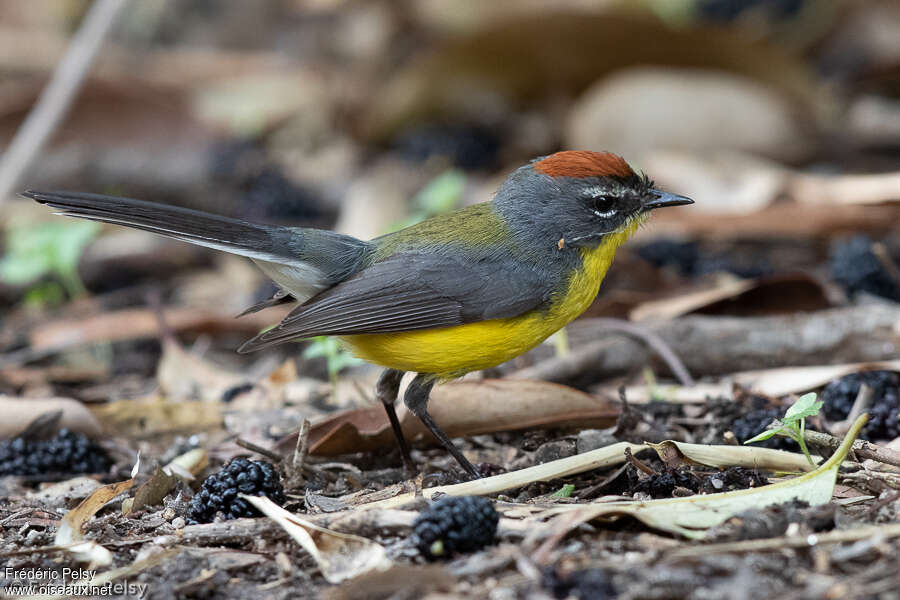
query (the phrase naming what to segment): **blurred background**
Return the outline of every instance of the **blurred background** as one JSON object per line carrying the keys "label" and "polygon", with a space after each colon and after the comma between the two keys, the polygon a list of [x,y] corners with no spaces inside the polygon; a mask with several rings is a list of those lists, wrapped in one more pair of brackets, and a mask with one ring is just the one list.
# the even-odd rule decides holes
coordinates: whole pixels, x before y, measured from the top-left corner
{"label": "blurred background", "polygon": [[[661,212],[620,254],[589,315],[644,319],[697,312],[740,317],[805,312],[863,302],[897,302],[900,292],[900,3],[888,0],[746,0],[540,1],[157,0],[124,2],[77,94],[40,153],[0,181],[0,201],[0,390],[17,394],[66,393],[90,402],[145,392],[163,354],[154,307],[167,307],[165,325],[198,351],[242,372],[261,373],[299,350],[294,344],[273,351],[274,357],[239,357],[232,351],[244,339],[280,318],[279,309],[235,321],[232,316],[275,290],[247,261],[143,233],[58,218],[14,191],[55,188],[130,196],[267,222],[331,228],[367,239],[453,207],[489,200],[507,172],[535,157],[564,149],[609,150],[620,154],[664,188],[696,199],[691,208]],[[9,0],[0,4],[0,147],[8,147],[56,68],[92,4],[84,0]],[[324,340],[298,361],[300,373],[325,378],[353,362]],[[585,388],[616,368],[574,382]],[[827,362],[833,358],[803,355],[792,362]],[[582,343],[577,322],[570,327],[572,345]],[[536,361],[525,356],[516,369]]]}

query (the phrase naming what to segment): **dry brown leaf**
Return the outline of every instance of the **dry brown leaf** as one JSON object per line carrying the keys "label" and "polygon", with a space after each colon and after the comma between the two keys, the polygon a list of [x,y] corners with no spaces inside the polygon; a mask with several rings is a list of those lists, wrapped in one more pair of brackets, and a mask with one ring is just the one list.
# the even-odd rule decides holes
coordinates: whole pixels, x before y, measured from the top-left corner
{"label": "dry brown leaf", "polygon": [[313,557],[326,580],[333,585],[367,572],[386,569],[391,565],[383,546],[371,540],[359,536],[335,532],[318,526],[287,511],[265,497],[256,497],[241,494],[243,498],[278,524]]}
{"label": "dry brown leaf", "polygon": [[735,466],[783,472],[806,472],[814,469],[803,454],[751,446],[693,444],[668,440],[657,444],[647,443],[648,446],[656,451],[664,462],[668,462],[666,458],[667,452],[674,452],[688,461],[705,466],[726,468]]}
{"label": "dry brown leaf", "polygon": [[165,433],[195,433],[206,430],[217,429],[223,426],[222,404],[209,402],[172,402],[165,398],[156,396],[137,400],[123,400],[92,406],[91,411],[107,430],[123,435],[140,439]]}
{"label": "dry brown leaf", "polygon": [[[52,352],[89,344],[160,336],[158,315],[151,309],[124,309],[81,318],[67,318],[39,324],[28,333],[29,345],[34,352]],[[164,308],[167,327],[176,332],[186,330],[217,331],[225,330],[245,332],[252,335],[276,322],[287,313],[287,309],[276,307],[262,313],[251,314],[238,319],[233,315],[227,315],[208,310],[188,308]]]}
{"label": "dry brown leaf", "polygon": [[392,598],[396,597],[437,598],[434,592],[450,592],[456,582],[456,577],[441,565],[421,565],[395,564],[385,570],[366,573],[338,587],[325,590],[323,597],[326,600],[359,600],[365,598]]}
{"label": "dry brown leaf", "polygon": [[123,514],[128,515],[145,507],[159,504],[174,487],[179,478],[185,479],[189,481],[202,472],[208,464],[208,456],[206,450],[198,447],[177,457],[165,466],[158,468],[151,478],[138,487],[133,498],[124,499],[122,506]]}
{"label": "dry brown leaf", "polygon": [[819,281],[804,273],[789,273],[753,280],[745,280],[723,275],[717,278],[713,287],[659,298],[639,304],[630,311],[629,318],[636,321],[655,319],[668,319],[694,312],[750,316],[820,310],[831,306],[828,295]]}
{"label": "dry brown leaf", "polygon": [[[366,121],[366,129],[377,138],[391,135],[401,127],[417,121],[447,118],[479,122],[485,118],[485,106],[498,113],[534,100],[552,89],[554,94],[576,95],[592,83],[618,69],[647,64],[718,69],[744,75],[767,84],[809,107],[817,102],[809,71],[799,61],[772,47],[748,41],[727,31],[710,28],[670,28],[661,20],[634,14],[594,14],[576,11],[517,16],[499,21],[468,35],[454,37],[399,71],[374,97]],[[472,102],[473,97],[487,100]]]}
{"label": "dry brown leaf", "polygon": [[55,537],[55,545],[64,547],[77,561],[88,563],[92,566],[106,566],[112,563],[112,554],[105,548],[96,542],[92,541],[83,541],[82,527],[89,520],[102,508],[116,497],[133,486],[135,476],[138,472],[140,467],[139,456],[128,480],[104,486],[96,490],[75,508],[66,513],[61,521]]}
{"label": "dry brown leaf", "polygon": [[59,426],[84,433],[89,436],[96,437],[100,436],[102,432],[101,426],[97,419],[86,406],[76,400],[67,398],[22,398],[0,395],[0,413],[3,417],[0,421],[0,438],[12,437],[20,433],[35,419],[44,414],[62,410],[62,414]]}
{"label": "dry brown leaf", "polygon": [[[539,381],[511,380],[483,380],[455,382],[435,387],[429,403],[429,409],[433,417],[451,437],[520,429],[550,425],[556,426],[577,425],[604,427],[613,425],[619,413],[617,404],[562,385]],[[383,407],[379,405],[347,412],[314,424],[310,433],[310,452],[320,455],[334,455],[390,447],[395,441]],[[406,410],[400,410],[399,415],[404,432],[408,439],[430,436],[420,420]],[[285,452],[293,451],[296,436],[289,436],[278,443]]]}
{"label": "dry brown leaf", "polygon": [[831,381],[849,374],[870,370],[884,370],[900,372],[900,360],[803,367],[789,367],[765,370],[741,372],[731,376],[735,384],[752,391],[769,396],[783,396],[788,394],[808,391],[826,384]]}
{"label": "dry brown leaf", "polygon": [[220,401],[226,391],[248,383],[247,378],[240,374],[229,371],[195,354],[185,351],[177,341],[168,338],[163,341],[162,356],[157,366],[156,378],[162,393],[171,399],[186,400]]}
{"label": "dry brown leaf", "polygon": [[697,309],[725,299],[734,297],[757,286],[758,282],[754,280],[747,280],[731,277],[727,278],[719,278],[715,286],[709,289],[692,291],[681,295],[656,299],[639,304],[630,311],[629,316],[630,320],[639,321],[653,319],[670,319],[693,311]]}

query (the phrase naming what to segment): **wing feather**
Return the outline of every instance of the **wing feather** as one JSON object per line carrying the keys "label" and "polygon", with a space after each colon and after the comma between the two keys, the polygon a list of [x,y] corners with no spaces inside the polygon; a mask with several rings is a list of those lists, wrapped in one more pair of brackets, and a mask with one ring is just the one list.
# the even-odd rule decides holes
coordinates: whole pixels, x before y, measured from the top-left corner
{"label": "wing feather", "polygon": [[418,253],[406,252],[393,255],[364,269],[350,278],[319,294],[296,308],[276,327],[260,334],[243,345],[239,352],[250,352],[291,340],[324,335],[347,335],[385,333],[452,326],[489,319],[512,317],[546,305],[559,283],[535,266],[501,256],[459,256],[448,253]]}

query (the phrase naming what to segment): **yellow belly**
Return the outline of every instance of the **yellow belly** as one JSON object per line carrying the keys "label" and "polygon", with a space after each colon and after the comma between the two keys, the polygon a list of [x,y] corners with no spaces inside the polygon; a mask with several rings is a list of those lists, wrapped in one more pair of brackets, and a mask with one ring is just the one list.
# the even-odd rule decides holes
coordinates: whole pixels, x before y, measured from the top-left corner
{"label": "yellow belly", "polygon": [[599,248],[582,251],[583,267],[571,277],[565,293],[546,311],[533,311],[513,318],[497,319],[450,327],[383,334],[370,334],[347,336],[341,338],[355,355],[369,362],[398,370],[433,374],[440,379],[452,379],[468,372],[493,367],[530,350],[588,308],[596,296],[601,282],[614,257],[617,248],[637,226],[636,224],[624,232],[612,235]]}

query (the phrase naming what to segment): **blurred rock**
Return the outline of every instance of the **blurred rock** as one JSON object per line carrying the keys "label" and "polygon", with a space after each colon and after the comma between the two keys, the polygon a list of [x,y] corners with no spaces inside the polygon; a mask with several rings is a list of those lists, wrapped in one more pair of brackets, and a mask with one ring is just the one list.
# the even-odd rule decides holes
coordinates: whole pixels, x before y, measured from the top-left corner
{"label": "blurred rock", "polygon": [[427,175],[419,165],[393,159],[386,159],[377,162],[351,183],[344,196],[335,230],[350,235],[366,240],[382,235],[390,231],[392,227],[402,222],[408,214],[408,202],[427,180]]}
{"label": "blurred rock", "polygon": [[641,157],[640,165],[655,181],[660,188],[683,194],[695,200],[694,210],[710,213],[729,213],[744,214],[753,213],[771,204],[784,189],[791,174],[788,170],[773,162],[743,153],[727,150],[697,154],[679,151],[657,150],[647,152]]}
{"label": "blurred rock", "polygon": [[670,149],[694,151],[740,150],[783,159],[798,159],[810,151],[811,141],[798,119],[796,108],[787,98],[773,89],[746,77],[708,70],[637,68],[620,72],[598,82],[583,94],[570,113],[565,133],[566,147],[598,150],[611,149],[630,158],[639,159],[651,150]]}
{"label": "blurred rock", "polygon": [[595,429],[590,429],[579,432],[576,442],[576,450],[578,454],[609,446],[620,441],[610,431]]}
{"label": "blurred rock", "polygon": [[545,443],[538,448],[535,453],[534,458],[536,464],[542,464],[553,461],[572,456],[576,454],[576,444],[574,440],[568,439],[561,439]]}

